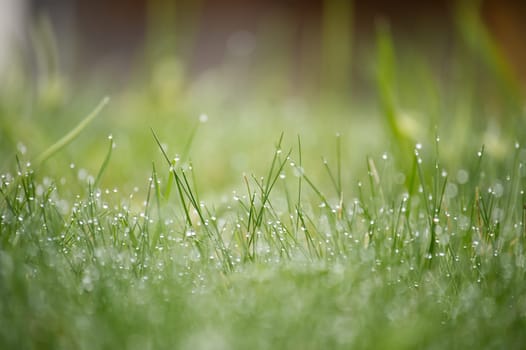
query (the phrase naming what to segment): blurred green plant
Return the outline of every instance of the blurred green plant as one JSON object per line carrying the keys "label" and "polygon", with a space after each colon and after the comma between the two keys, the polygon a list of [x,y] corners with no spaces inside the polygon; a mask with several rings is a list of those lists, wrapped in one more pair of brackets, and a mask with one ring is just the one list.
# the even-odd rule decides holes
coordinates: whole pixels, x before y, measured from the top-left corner
{"label": "blurred green plant", "polygon": [[[0,181],[0,348],[330,348],[519,348],[525,341],[526,311],[524,275],[526,160],[523,112],[518,111],[519,94],[510,99],[506,89],[515,89],[494,55],[478,21],[473,28],[458,15],[461,31],[450,69],[462,73],[455,81],[444,83],[435,68],[428,65],[424,55],[415,55],[382,23],[378,28],[374,49],[361,63],[351,48],[352,7],[331,1],[326,3],[322,59],[330,94],[303,96],[289,92],[284,76],[289,70],[286,35],[273,47],[269,40],[261,54],[270,61],[259,64],[250,90],[229,80],[231,61],[193,81],[184,56],[154,52],[124,87],[113,90],[111,105],[104,99],[93,112],[72,128],[70,119],[93,104],[94,96],[106,95],[105,77],[90,80],[78,91],[68,79],[54,107],[27,93],[35,78],[19,67],[8,75],[11,84],[0,86],[0,154],[2,159]],[[355,100],[349,86],[350,58],[357,65],[373,62],[368,82],[378,92],[374,100]],[[480,54],[492,74],[474,77]],[[512,112],[494,118],[493,100]],[[42,79],[38,89],[55,89],[49,79]],[[497,80],[501,94],[483,87]],[[476,46],[467,36],[476,36]],[[31,166],[27,160],[40,160]],[[485,144],[489,137],[497,142]]]}

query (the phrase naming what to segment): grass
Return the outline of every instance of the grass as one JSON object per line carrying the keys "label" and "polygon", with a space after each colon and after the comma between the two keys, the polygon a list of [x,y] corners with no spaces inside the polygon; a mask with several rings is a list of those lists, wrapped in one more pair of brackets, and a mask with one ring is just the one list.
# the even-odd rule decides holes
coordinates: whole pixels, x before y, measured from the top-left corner
{"label": "grass", "polygon": [[[526,149],[524,145],[524,113],[505,91],[483,89],[468,72],[465,81],[442,88],[434,74],[399,77],[404,70],[387,27],[381,27],[372,78],[378,91],[378,101],[348,104],[339,96],[324,96],[320,103],[284,97],[270,104],[264,97],[245,95],[249,102],[230,104],[230,96],[196,102],[201,92],[184,94],[174,87],[183,82],[140,82],[115,95],[104,111],[104,101],[80,123],[70,119],[87,113],[94,92],[91,87],[74,106],[65,103],[52,107],[36,100],[37,124],[21,124],[11,116],[23,112],[26,99],[3,97],[0,117],[3,172],[0,179],[0,349],[138,348],[260,349],[437,348],[521,348],[526,341],[526,252]],[[458,70],[469,67],[475,76],[478,68],[469,64],[469,44],[459,54]],[[495,68],[496,76],[484,76],[488,84],[497,79],[504,69]],[[421,95],[411,93],[412,85],[422,86]],[[162,97],[181,92],[175,102]],[[160,62],[163,71],[175,62]],[[211,117],[197,117],[205,109]]]}
{"label": "grass", "polygon": [[[493,165],[484,161],[484,155],[472,157],[472,167],[451,172],[441,167],[438,158],[421,156],[419,145],[409,191],[390,157],[370,157],[368,175],[353,188],[354,199],[341,189],[339,160],[335,169],[325,163],[333,188],[319,188],[301,167],[300,144],[286,151],[281,137],[271,155],[267,175],[244,177],[246,191],[213,206],[199,200],[191,165],[171,164],[169,156],[163,171],[153,168],[143,209],[135,212],[120,195],[89,186],[85,194],[65,201],[60,195],[60,185],[50,182],[38,183],[32,169],[22,164],[15,175],[2,175],[1,257],[2,343],[4,348],[109,348],[113,347],[284,348],[368,348],[519,347],[525,341],[524,258],[525,231],[524,222],[524,149],[512,148],[505,179],[483,176]],[[167,193],[167,184],[158,178],[170,170],[173,192]]]}

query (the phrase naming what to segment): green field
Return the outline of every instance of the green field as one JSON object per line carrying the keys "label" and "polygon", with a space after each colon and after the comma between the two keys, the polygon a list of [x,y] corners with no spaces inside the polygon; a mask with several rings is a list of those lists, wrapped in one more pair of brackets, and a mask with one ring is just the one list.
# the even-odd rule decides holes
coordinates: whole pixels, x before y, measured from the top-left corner
{"label": "green field", "polygon": [[225,66],[195,83],[185,76],[185,61],[172,55],[146,62],[131,80],[117,87],[98,74],[79,85],[53,69],[35,79],[16,63],[5,77],[0,96],[0,349],[420,349],[521,349],[526,342],[526,116],[523,91],[480,23],[461,16],[457,43],[445,78],[423,52],[416,51],[381,27],[369,53],[361,60],[372,94],[360,94],[356,87],[342,89],[333,80],[320,92],[291,93],[286,67],[271,62],[250,80],[234,79]]}

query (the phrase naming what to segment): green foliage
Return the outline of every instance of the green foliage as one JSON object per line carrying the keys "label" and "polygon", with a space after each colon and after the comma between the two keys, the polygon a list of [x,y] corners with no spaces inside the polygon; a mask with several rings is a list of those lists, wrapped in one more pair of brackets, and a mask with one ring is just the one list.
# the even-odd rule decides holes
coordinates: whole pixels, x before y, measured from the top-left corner
{"label": "green foliage", "polygon": [[[407,60],[407,52],[385,26],[380,25],[374,54],[374,74],[369,77],[378,92],[376,101],[345,103],[349,90],[339,72],[349,73],[349,66],[335,54],[350,57],[350,33],[345,33],[346,45],[339,48],[336,40],[325,43],[324,61],[330,71],[325,84],[330,93],[313,100],[285,93],[285,86],[273,80],[281,65],[265,66],[248,90],[214,74],[194,85],[186,79],[179,57],[159,57],[161,43],[152,43],[151,76],[138,78],[113,96],[100,118],[94,118],[108,102],[105,98],[76,128],[70,117],[81,114],[102,95],[100,85],[88,84],[71,106],[61,94],[51,106],[43,95],[56,84],[43,81],[33,102],[23,95],[28,79],[19,71],[0,99],[0,336],[0,349],[186,348],[253,349],[296,348],[300,349],[519,348],[526,342],[525,228],[526,216],[526,150],[524,146],[524,115],[517,107],[517,97],[490,93],[494,105],[487,103],[488,93],[471,77],[442,87],[435,70],[418,57]],[[484,78],[514,89],[485,37],[476,48],[495,72]],[[459,22],[466,43],[451,70],[469,68],[470,35],[481,36],[480,28]],[[341,11],[350,7],[327,1],[329,13],[339,13],[338,22],[325,26],[328,35],[353,24]],[[419,68],[419,74],[404,75],[404,64]],[[162,31],[164,22],[149,35]]]}
{"label": "green foliage", "polygon": [[[415,191],[408,191],[394,160],[387,156],[367,158],[368,175],[351,190],[343,191],[340,160],[336,160],[336,169],[323,162],[332,186],[318,186],[302,166],[301,142],[286,153],[283,135],[278,141],[266,175],[244,177],[246,191],[214,205],[201,200],[195,187],[192,164],[173,164],[155,133],[154,137],[167,161],[160,174],[153,168],[143,209],[135,212],[119,195],[89,185],[86,194],[68,199],[60,197],[61,186],[48,180],[38,183],[33,170],[19,163],[16,175],[2,174],[0,210],[1,343],[3,348],[139,347],[312,348],[369,348],[518,347],[524,340],[524,249],[526,233],[524,226],[525,150],[518,145],[504,167],[505,179],[486,175],[494,171],[495,160],[483,161],[483,150],[463,169],[443,169],[438,152],[441,144],[437,139],[432,157],[422,155],[429,145],[415,147]],[[175,181],[175,192],[164,199],[163,178]]]}

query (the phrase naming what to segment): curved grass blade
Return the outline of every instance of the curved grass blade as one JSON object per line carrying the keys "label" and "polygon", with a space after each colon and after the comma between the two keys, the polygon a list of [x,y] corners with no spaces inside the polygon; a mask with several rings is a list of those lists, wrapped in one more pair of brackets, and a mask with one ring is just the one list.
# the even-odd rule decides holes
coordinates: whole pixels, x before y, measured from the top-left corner
{"label": "curved grass blade", "polygon": [[103,108],[107,105],[109,101],[109,97],[104,97],[91,113],[86,116],[79,124],[68,133],[52,145],[39,155],[36,159],[36,164],[42,164],[52,156],[70,143],[80,134],[95,117],[99,115]]}
{"label": "curved grass blade", "polygon": [[93,188],[97,188],[104,173],[106,169],[112,154],[112,151],[114,147],[114,143],[112,138],[110,138],[110,143],[108,151],[94,182],[93,187]]}

